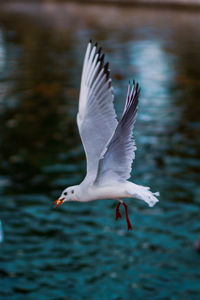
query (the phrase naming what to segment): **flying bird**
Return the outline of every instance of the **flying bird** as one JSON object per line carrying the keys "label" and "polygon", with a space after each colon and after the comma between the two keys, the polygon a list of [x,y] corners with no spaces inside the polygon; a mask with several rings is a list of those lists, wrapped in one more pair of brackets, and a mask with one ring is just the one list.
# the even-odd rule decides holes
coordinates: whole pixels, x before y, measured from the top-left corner
{"label": "flying bird", "polygon": [[62,193],[58,200],[55,201],[57,207],[64,202],[73,201],[87,202],[99,199],[113,199],[118,201],[116,209],[116,220],[122,217],[120,210],[120,204],[124,206],[128,230],[132,230],[132,225],[129,218],[127,206],[123,200],[125,198],[137,198],[145,201],[151,207],[159,200],[155,197],[160,193],[152,193],[149,187],[141,186],[129,181],[132,168],[132,162],[135,157],[136,146],[133,137],[133,130],[136,119],[140,89],[138,84],[129,82],[127,94],[124,109],[120,120],[118,123],[113,103],[114,98],[110,75],[109,63],[104,63],[104,55],[101,48],[98,48],[97,43],[94,46],[90,40],[87,48],[83,66],[80,91],[79,104],[77,119],[78,128],[85,152],[87,163],[87,171],[84,180],[78,185],[67,187]]}

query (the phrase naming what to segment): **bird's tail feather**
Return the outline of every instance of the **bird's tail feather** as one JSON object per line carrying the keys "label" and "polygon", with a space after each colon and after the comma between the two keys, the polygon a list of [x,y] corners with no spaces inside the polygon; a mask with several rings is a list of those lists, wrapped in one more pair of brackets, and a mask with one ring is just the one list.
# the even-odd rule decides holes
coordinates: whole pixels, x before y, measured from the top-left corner
{"label": "bird's tail feather", "polygon": [[131,182],[129,182],[128,187],[128,192],[132,197],[137,198],[144,201],[151,207],[155,205],[155,204],[160,201],[155,197],[160,195],[159,192],[154,192],[156,193],[151,192],[149,187],[147,187],[135,184]]}

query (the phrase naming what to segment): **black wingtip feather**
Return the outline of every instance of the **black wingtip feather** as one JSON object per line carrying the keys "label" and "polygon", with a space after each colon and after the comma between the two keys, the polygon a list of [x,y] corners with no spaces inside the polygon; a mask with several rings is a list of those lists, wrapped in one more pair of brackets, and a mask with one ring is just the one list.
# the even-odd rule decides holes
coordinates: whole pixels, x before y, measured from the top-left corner
{"label": "black wingtip feather", "polygon": [[[95,48],[96,46],[96,54],[98,54],[98,62],[100,62],[98,70],[98,75],[99,73],[103,68],[104,72],[105,76],[106,74],[106,81],[108,81],[110,77],[110,75],[109,62],[105,63],[105,66],[104,63],[105,55],[106,54],[102,53],[102,47],[99,47],[97,50],[98,45],[97,41],[94,45]],[[92,44],[92,40],[90,39],[89,43]],[[111,85],[111,83],[109,83],[109,88]]]}
{"label": "black wingtip feather", "polygon": [[100,58],[101,63],[105,62],[104,61],[104,57],[105,57],[104,53],[103,53]]}
{"label": "black wingtip feather", "polygon": [[102,50],[102,47],[99,47],[98,52],[97,50],[97,55],[98,53],[100,57],[100,55]]}
{"label": "black wingtip feather", "polygon": [[[131,114],[134,119],[134,117],[137,111],[138,101],[139,96],[140,92],[139,84],[137,82],[135,86],[135,80],[133,80],[133,84],[131,89],[130,90],[130,94],[128,96],[127,101],[125,105],[125,109],[122,118],[130,114]],[[129,83],[130,85],[130,82]]]}
{"label": "black wingtip feather", "polygon": [[109,62],[107,62],[104,67],[105,71],[108,71],[109,66]]}
{"label": "black wingtip feather", "polygon": [[106,75],[106,80],[108,80],[110,75],[109,64],[108,62],[107,62],[104,67],[104,72]]}
{"label": "black wingtip feather", "polygon": [[109,79],[110,75],[110,71],[107,71],[106,74],[106,81]]}
{"label": "black wingtip feather", "polygon": [[104,63],[104,59],[105,55],[103,53],[99,59],[100,63],[100,70],[102,68]]}

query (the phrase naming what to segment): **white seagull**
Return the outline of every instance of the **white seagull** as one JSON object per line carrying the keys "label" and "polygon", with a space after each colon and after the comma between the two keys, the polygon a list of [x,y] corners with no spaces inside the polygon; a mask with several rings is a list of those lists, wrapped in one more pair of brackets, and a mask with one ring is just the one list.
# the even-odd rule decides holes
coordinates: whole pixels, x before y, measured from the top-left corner
{"label": "white seagull", "polygon": [[80,135],[86,155],[87,165],[87,173],[85,178],[80,184],[66,188],[62,193],[59,199],[55,201],[57,207],[64,202],[73,201],[87,202],[99,199],[113,199],[119,201],[116,210],[116,220],[122,217],[119,209],[121,204],[124,205],[128,230],[133,229],[129,218],[127,205],[123,201],[124,198],[137,198],[145,201],[151,207],[159,200],[154,196],[159,196],[159,193],[152,193],[149,188],[135,184],[129,181],[132,166],[132,162],[135,157],[135,152],[136,148],[132,133],[136,118],[140,90],[138,84],[133,81],[132,86],[129,82],[124,110],[120,122],[117,121],[113,103],[113,94],[108,63],[104,64],[104,54],[101,53],[101,48],[97,49],[97,43],[93,46],[91,40],[87,47],[84,61],[81,82],[79,102],[79,110],[77,116],[77,122]]}

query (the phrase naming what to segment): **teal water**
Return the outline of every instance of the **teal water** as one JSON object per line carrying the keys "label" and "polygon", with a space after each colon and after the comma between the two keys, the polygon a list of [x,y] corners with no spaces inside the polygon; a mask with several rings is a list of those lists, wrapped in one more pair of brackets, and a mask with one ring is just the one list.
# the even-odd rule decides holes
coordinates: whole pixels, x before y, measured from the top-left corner
{"label": "teal water", "polygon": [[[199,207],[200,203],[200,59],[199,51],[200,47],[200,16],[198,12],[150,10],[107,6],[43,5],[16,6],[0,9],[0,167],[0,217],[4,234],[4,241],[0,243],[0,299],[17,300],[48,299],[61,300],[98,299],[113,300],[129,299],[140,300],[198,300],[200,296],[200,255],[194,250],[193,243],[200,235]],[[134,229],[131,233],[126,230],[125,218],[115,222],[115,203],[111,201],[97,201],[93,203],[68,203],[54,211],[52,203],[66,186],[77,184],[85,177],[85,159],[76,124],[76,118],[81,70],[85,48],[89,39],[100,42],[110,62],[115,94],[115,105],[118,113],[122,113],[128,80],[134,78],[140,83],[142,89],[135,134],[138,149],[133,167],[132,178],[136,183],[151,186],[152,190],[161,192],[160,202],[152,209],[139,200],[126,200]]]}

